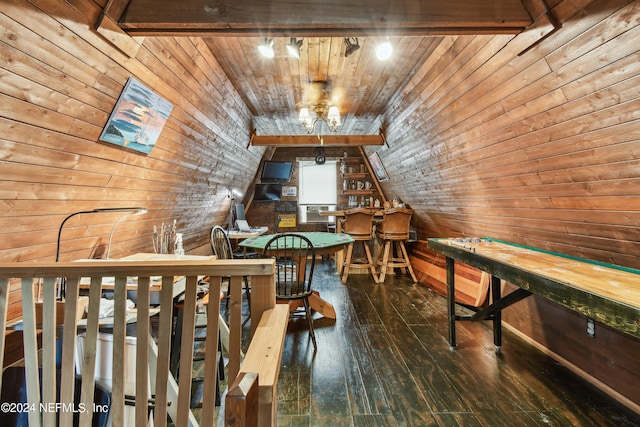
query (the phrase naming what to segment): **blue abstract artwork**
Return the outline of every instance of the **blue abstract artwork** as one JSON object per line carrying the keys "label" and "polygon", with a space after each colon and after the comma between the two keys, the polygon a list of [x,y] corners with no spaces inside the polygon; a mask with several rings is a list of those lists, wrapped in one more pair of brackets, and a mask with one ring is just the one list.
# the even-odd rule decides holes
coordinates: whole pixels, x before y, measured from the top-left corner
{"label": "blue abstract artwork", "polygon": [[165,124],[173,109],[173,105],[130,76],[100,136],[101,141],[111,143],[148,154],[155,145]]}

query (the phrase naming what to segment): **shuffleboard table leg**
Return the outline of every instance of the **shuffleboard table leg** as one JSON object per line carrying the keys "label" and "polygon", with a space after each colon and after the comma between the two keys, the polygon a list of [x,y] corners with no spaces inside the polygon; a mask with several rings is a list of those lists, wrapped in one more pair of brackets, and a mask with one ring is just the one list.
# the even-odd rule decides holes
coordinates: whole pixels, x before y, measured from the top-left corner
{"label": "shuffleboard table leg", "polygon": [[446,256],[446,268],[447,290],[447,304],[449,328],[449,338],[450,348],[453,349],[456,347],[456,340],[455,321],[456,317],[455,310],[455,269],[454,259]]}
{"label": "shuffleboard table leg", "polygon": [[[493,327],[494,343],[496,350],[500,350],[502,341],[501,316],[501,309],[499,309],[494,312],[493,317]],[[491,291],[493,302],[499,301],[501,298],[501,279],[492,275],[491,278]]]}

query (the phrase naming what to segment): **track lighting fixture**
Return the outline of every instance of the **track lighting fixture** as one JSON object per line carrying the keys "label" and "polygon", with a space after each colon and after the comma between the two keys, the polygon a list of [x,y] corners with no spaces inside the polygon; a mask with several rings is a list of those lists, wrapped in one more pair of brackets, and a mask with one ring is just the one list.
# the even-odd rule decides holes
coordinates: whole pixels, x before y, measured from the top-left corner
{"label": "track lighting fixture", "polygon": [[360,48],[358,41],[358,38],[349,38],[345,37],[344,39],[344,43],[346,47],[345,50],[345,57],[348,57]]}
{"label": "track lighting fixture", "polygon": [[286,45],[289,56],[300,59],[300,51],[303,41],[303,39],[297,40],[297,38],[293,37],[291,38],[290,39],[290,43]]}

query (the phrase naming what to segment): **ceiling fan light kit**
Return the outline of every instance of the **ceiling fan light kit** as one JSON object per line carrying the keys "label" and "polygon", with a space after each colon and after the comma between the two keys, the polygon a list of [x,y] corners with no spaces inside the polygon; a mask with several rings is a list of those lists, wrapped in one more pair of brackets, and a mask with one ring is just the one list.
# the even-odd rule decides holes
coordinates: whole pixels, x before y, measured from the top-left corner
{"label": "ceiling fan light kit", "polygon": [[317,95],[314,99],[308,99],[306,103],[300,108],[299,115],[299,120],[308,133],[312,133],[316,123],[319,121],[324,121],[331,132],[337,132],[338,127],[341,125],[341,120],[339,110],[337,106],[331,104],[327,96],[326,91],[327,81],[315,81],[311,83],[309,92]]}
{"label": "ceiling fan light kit", "polygon": [[[325,122],[330,132],[337,132],[338,128],[342,125],[340,113],[338,107],[331,102],[327,94],[327,81],[315,81],[310,84],[308,92],[305,96],[307,98],[301,104],[298,117],[299,121],[305,129],[308,134],[313,133],[315,126],[317,122]],[[286,46],[289,57],[300,59],[300,57],[303,40],[296,37],[290,37],[289,42]],[[381,61],[387,60],[392,54],[392,47],[388,37],[376,47],[376,57]],[[345,46],[344,54],[345,58],[350,56],[360,49],[360,45],[357,37],[344,37],[343,42]],[[274,49],[274,38],[264,38],[264,42],[258,46],[259,53],[268,58],[274,58],[275,54]]]}

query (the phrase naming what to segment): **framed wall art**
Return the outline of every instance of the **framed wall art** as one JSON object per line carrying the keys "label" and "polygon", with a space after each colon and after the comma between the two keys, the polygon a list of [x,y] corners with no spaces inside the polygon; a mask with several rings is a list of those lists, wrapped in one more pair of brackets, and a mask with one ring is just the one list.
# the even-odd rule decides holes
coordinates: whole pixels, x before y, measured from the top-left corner
{"label": "framed wall art", "polygon": [[295,186],[282,186],[282,196],[291,197],[296,197],[297,193],[297,187]]}
{"label": "framed wall art", "polygon": [[368,157],[368,158],[375,175],[379,182],[383,182],[389,180],[389,177],[386,170],[383,165],[381,160],[377,152],[375,152]]}
{"label": "framed wall art", "polygon": [[125,85],[121,94],[98,140],[118,145],[148,154],[155,145],[164,126],[174,106],[131,76]]}

